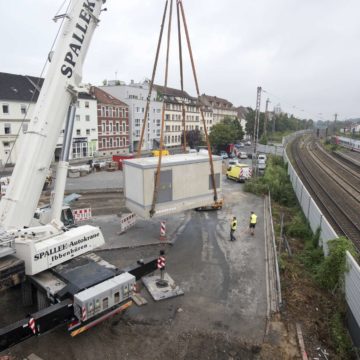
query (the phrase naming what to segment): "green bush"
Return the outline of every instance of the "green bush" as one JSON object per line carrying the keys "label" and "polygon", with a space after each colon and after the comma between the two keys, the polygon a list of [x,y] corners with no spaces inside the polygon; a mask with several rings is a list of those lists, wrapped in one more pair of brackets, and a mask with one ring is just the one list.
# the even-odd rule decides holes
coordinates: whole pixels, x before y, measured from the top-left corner
{"label": "green bush", "polygon": [[351,340],[345,326],[343,319],[344,315],[338,312],[331,317],[330,322],[330,330],[334,348],[335,348],[338,356],[342,359],[348,359],[352,358],[352,352],[353,352]]}
{"label": "green bush", "polygon": [[308,240],[312,238],[312,232],[305,217],[301,214],[303,213],[298,212],[292,219],[290,223],[285,226],[285,232],[288,236],[295,237],[301,239]]}
{"label": "green bush", "polygon": [[255,178],[248,180],[245,184],[244,189],[246,192],[250,192],[255,194],[258,195],[264,195],[268,193],[268,186],[263,182],[261,178]]}
{"label": "green bush", "polygon": [[326,289],[334,291],[339,285],[342,281],[344,276],[345,271],[347,271],[346,264],[346,251],[349,251],[356,259],[356,252],[355,248],[353,244],[350,240],[345,237],[340,237],[340,238],[332,240],[328,242],[329,250],[329,254],[320,265],[317,273],[316,278],[320,285]]}

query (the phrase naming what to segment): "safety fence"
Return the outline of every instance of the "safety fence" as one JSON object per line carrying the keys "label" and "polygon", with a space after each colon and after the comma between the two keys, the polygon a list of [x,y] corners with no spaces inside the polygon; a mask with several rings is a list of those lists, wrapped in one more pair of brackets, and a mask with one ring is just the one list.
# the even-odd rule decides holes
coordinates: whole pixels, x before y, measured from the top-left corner
{"label": "safety fence", "polygon": [[[338,238],[338,236],[326,218],[322,213],[306,188],[289,160],[286,150],[286,145],[297,137],[310,131],[306,130],[295,133],[283,138],[283,153],[279,156],[283,156],[284,161],[288,166],[288,172],[292,185],[304,214],[309,222],[311,228],[314,233],[320,227],[320,245],[322,245],[325,257],[329,254],[328,241]],[[345,284],[344,288],[346,301],[348,306],[347,320],[350,333],[354,342],[355,346],[360,347],[360,266],[348,251],[346,255],[347,269],[348,270],[345,274]],[[272,154],[276,154],[279,150],[271,146],[267,146],[258,151]]]}
{"label": "safety fence", "polygon": [[279,144],[280,145],[265,145],[259,144],[258,147],[258,152],[262,153],[271,154],[278,156],[283,156],[284,149],[283,145]]}

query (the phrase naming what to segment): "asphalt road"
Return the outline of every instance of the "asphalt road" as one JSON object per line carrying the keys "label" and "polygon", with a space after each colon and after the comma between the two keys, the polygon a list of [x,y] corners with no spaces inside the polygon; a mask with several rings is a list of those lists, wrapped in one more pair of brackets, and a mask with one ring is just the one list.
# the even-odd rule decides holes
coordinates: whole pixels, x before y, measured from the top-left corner
{"label": "asphalt road", "polygon": [[[261,344],[265,332],[267,305],[266,272],[265,268],[264,209],[263,199],[243,192],[242,185],[223,178],[223,192],[225,203],[223,211],[201,212],[190,211],[167,218],[167,236],[174,245],[165,245],[167,261],[167,272],[185,292],[183,296],[154,303],[144,287],[141,294],[150,302],[144,307],[131,307],[120,320],[110,320],[71,340],[65,328],[59,328],[49,334],[31,339],[11,349],[11,353],[21,358],[34,352],[44,359],[91,359],[100,358],[113,359],[117,358],[132,359],[229,359],[228,352],[238,354],[233,358],[250,359],[254,358],[246,344]],[[159,245],[159,220],[140,221],[124,235],[119,235],[119,218],[115,215],[94,217],[90,222],[101,226],[107,242],[105,251],[98,252],[102,257],[120,268],[126,266],[140,258],[157,255],[163,246]],[[108,173],[102,172],[78,179],[71,184],[101,184],[104,188],[119,182],[119,172]],[[0,310],[14,311],[19,318],[22,311],[19,307],[19,295],[14,291],[0,302]],[[255,211],[259,217],[255,236],[251,237],[247,230],[250,211]],[[232,216],[236,216],[238,220],[237,241],[230,242],[229,228]]]}

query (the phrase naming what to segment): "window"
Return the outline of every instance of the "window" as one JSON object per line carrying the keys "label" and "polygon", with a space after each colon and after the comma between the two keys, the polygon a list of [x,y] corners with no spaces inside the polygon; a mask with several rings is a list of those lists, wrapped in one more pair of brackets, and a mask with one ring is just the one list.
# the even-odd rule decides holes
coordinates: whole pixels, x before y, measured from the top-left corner
{"label": "window", "polygon": [[77,129],[76,131],[76,135],[81,135],[81,129]]}
{"label": "window", "polygon": [[26,114],[27,106],[23,104],[21,104],[21,114]]}
{"label": "window", "polygon": [[118,122],[116,122],[116,132],[119,133],[120,131],[120,123]]}
{"label": "window", "polygon": [[86,129],[86,135],[90,135],[90,129]]}
{"label": "window", "polygon": [[6,148],[10,147],[10,143],[8,142],[3,142],[4,149],[5,148]]}
{"label": "window", "polygon": [[80,102],[78,100],[76,103],[76,107],[80,108],[78,107],[80,107]]}
{"label": "window", "polygon": [[105,133],[106,131],[106,123],[104,122],[102,122],[102,133]]}
{"label": "window", "polygon": [[109,147],[112,148],[113,146],[113,140],[111,137],[109,140]]}
{"label": "window", "polygon": [[140,108],[138,107],[136,107],[136,112],[139,113],[140,112]]}
{"label": "window", "polygon": [[109,124],[109,132],[112,133],[113,131],[113,124],[111,121]]}
{"label": "window", "polygon": [[11,124],[7,123],[5,123],[4,126],[4,133],[7,134],[11,134]]}
{"label": "window", "polygon": [[[116,138],[116,146],[119,147],[120,147],[120,138]],[[122,147],[122,144],[121,145]]]}
{"label": "window", "polygon": [[161,109],[157,109],[157,113],[160,113],[161,111]]}
{"label": "window", "polygon": [[135,130],[135,136],[138,137],[140,136],[140,130]]}
{"label": "window", "polygon": [[160,129],[157,129],[156,132],[156,136],[160,136]]}
{"label": "window", "polygon": [[90,115],[86,115],[85,118],[86,121],[90,121]]}
{"label": "window", "polygon": [[105,148],[106,148],[106,140],[104,137],[102,140],[102,147]]}
{"label": "window", "polygon": [[135,126],[140,126],[140,119],[135,119]]}
{"label": "window", "polygon": [[89,108],[89,102],[87,101],[85,101],[85,108]]}
{"label": "window", "polygon": [[102,302],[103,304],[102,308],[105,309],[109,308],[108,307],[108,297],[107,297],[105,298],[104,298]]}
{"label": "window", "polygon": [[123,130],[122,130],[125,134],[126,130],[126,122],[122,122],[122,126]]}
{"label": "window", "polygon": [[156,120],[156,125],[159,126],[161,125],[161,120],[159,119]]}
{"label": "window", "polygon": [[26,123],[25,125],[25,122],[22,126],[23,132],[24,133],[28,131],[28,124]]}
{"label": "window", "polygon": [[105,113],[105,108],[103,105],[101,108],[101,116],[105,116],[106,112]]}
{"label": "window", "polygon": [[4,114],[9,114],[9,105],[5,104],[3,105],[2,106],[2,110]]}
{"label": "window", "polygon": [[167,114],[166,113],[165,120],[170,120],[170,116],[171,115]]}
{"label": "window", "polygon": [[120,293],[118,292],[117,291],[114,295],[114,303],[119,303],[120,301]]}
{"label": "window", "polygon": [[76,115],[76,121],[80,121],[80,115]]}

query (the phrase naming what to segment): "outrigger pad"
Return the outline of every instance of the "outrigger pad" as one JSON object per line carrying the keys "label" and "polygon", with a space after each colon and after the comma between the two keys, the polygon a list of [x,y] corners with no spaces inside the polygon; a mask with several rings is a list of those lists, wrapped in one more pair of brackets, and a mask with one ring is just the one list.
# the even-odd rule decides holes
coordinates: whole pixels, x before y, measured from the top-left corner
{"label": "outrigger pad", "polygon": [[164,274],[164,278],[162,281],[159,274],[154,275],[150,276],[146,276],[142,278],[142,281],[149,292],[155,301],[157,301],[174,297],[179,296],[184,294],[184,291],[180,287],[176,285],[173,279],[166,273]]}

